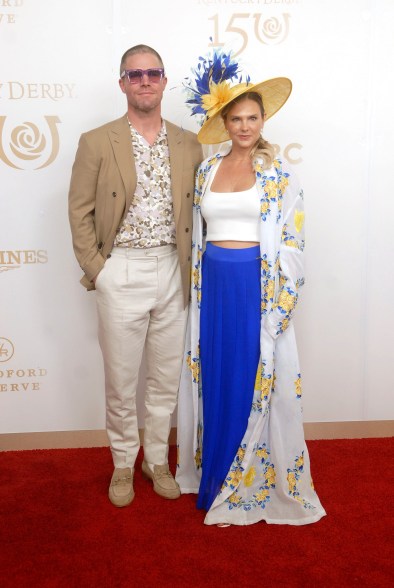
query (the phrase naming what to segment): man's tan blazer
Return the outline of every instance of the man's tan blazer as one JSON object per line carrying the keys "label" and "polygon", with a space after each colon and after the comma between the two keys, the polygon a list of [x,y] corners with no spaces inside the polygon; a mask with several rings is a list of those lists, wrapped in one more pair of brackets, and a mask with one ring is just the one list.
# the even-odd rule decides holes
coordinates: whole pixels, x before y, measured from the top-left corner
{"label": "man's tan blazer", "polygon": [[[117,230],[127,213],[136,189],[136,173],[129,125],[126,115],[121,118],[86,133],[81,136],[73,167],[69,195],[69,216],[75,255],[84,273],[81,283],[89,290],[94,289],[93,279],[101,270],[110,254]],[[192,222],[192,210],[195,169],[202,159],[202,149],[194,134],[184,130],[166,121],[171,170],[171,181],[178,253],[182,278],[185,306],[189,301]]]}

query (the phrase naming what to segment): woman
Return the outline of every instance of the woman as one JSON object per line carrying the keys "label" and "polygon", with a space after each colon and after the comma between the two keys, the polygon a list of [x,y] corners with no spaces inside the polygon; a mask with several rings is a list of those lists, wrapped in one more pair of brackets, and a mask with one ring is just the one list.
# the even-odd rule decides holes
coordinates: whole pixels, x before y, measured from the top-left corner
{"label": "woman", "polygon": [[[303,194],[294,175],[282,161],[275,157],[274,148],[260,136],[265,121],[285,103],[291,91],[291,81],[283,77],[254,85],[249,83],[230,86],[228,79],[234,78],[234,65],[225,54],[216,55],[207,64],[207,92],[190,101],[206,107],[206,118],[198,136],[199,141],[209,145],[231,140],[227,151],[209,158],[202,163],[197,173],[194,204],[192,297],[187,337],[186,366],[182,375],[178,412],[178,439],[179,451],[177,480],[183,492],[198,492],[197,506],[208,511],[204,523],[222,526],[249,524],[263,520],[269,523],[306,524],[319,520],[325,513],[313,488],[310,474],[308,454],[303,435],[300,373],[293,327],[291,319],[303,279],[302,265],[303,239]],[[213,79],[214,71],[219,71],[220,79]],[[232,75],[225,76],[232,64]]]}

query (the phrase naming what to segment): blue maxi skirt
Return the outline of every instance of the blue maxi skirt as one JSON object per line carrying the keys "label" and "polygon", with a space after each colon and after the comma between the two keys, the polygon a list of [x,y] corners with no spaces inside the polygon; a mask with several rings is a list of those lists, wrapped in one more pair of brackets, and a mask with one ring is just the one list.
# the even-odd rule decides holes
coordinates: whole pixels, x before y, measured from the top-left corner
{"label": "blue maxi skirt", "polygon": [[202,475],[196,507],[208,510],[219,492],[229,470],[246,430],[252,402],[260,352],[260,246],[243,249],[227,249],[207,243],[202,262],[202,288],[200,326],[200,353],[203,413]]}

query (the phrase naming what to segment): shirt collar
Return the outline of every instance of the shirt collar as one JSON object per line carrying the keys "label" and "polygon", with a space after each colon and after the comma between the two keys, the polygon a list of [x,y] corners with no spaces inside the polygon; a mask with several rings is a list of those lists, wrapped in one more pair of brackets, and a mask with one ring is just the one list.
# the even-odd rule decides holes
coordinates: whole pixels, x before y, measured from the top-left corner
{"label": "shirt collar", "polygon": [[[157,136],[154,143],[148,146],[152,147],[167,139],[167,134],[165,122],[162,118],[162,122],[161,127]],[[145,142],[148,144],[148,143],[141,133],[133,126],[131,122],[127,119],[132,136],[136,137]]]}

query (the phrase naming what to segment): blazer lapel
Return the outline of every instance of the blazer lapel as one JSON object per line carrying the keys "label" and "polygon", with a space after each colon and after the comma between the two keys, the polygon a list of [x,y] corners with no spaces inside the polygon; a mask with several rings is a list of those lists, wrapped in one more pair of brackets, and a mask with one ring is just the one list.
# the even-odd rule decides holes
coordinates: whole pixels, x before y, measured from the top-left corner
{"label": "blazer lapel", "polygon": [[183,160],[183,134],[181,130],[170,122],[165,121],[166,127],[170,158],[171,176],[171,186],[173,201],[173,207],[175,222],[178,223],[182,201],[182,182]]}
{"label": "blazer lapel", "polygon": [[126,115],[117,120],[113,127],[109,131],[109,137],[113,150],[116,162],[125,187],[126,204],[125,205],[125,214],[128,211],[136,188],[136,177],[135,162],[132,147],[130,131]]}

